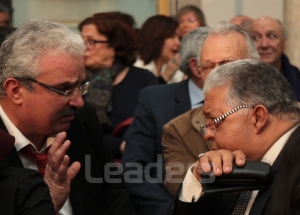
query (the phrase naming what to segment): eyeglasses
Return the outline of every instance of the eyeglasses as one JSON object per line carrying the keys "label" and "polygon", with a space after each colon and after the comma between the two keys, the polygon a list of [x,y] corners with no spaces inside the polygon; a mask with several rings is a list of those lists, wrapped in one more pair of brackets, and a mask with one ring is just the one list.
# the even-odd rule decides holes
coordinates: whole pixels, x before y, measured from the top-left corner
{"label": "eyeglasses", "polygon": [[46,88],[60,95],[62,95],[66,97],[74,98],[80,91],[81,95],[85,95],[88,91],[89,85],[90,87],[90,82],[86,82],[80,86],[70,90],[64,91],[59,90],[52,87],[48,85],[38,81],[32,78],[26,78],[29,80],[36,83],[37,84]]}
{"label": "eyeglasses", "polygon": [[203,65],[198,65],[198,67],[197,68],[200,73],[206,74],[206,75],[216,67],[222,65],[223,65],[230,62],[235,61],[235,59],[224,59],[224,60],[213,62],[208,63]]}
{"label": "eyeglasses", "polygon": [[191,23],[196,21],[197,20],[193,17],[189,17],[188,19],[181,19],[179,20],[179,24],[183,24],[183,23],[187,22]]}
{"label": "eyeglasses", "polygon": [[95,48],[96,44],[101,43],[107,43],[110,41],[100,40],[86,40],[85,43],[87,48],[91,50]]}
{"label": "eyeglasses", "polygon": [[209,123],[205,125],[202,125],[200,128],[200,132],[202,135],[206,135],[207,133],[207,129],[208,131],[209,127],[223,120],[228,116],[233,113],[239,110],[239,109],[246,108],[252,108],[252,106],[246,105],[243,105],[239,106],[228,112],[213,120]]}

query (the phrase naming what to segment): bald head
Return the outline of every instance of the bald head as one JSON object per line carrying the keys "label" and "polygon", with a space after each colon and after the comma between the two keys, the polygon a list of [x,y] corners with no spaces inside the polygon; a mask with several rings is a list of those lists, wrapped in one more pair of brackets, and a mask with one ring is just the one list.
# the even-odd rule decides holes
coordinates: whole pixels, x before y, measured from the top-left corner
{"label": "bald head", "polygon": [[236,24],[238,25],[247,31],[248,31],[250,26],[253,21],[254,20],[250,17],[245,15],[238,15],[229,20],[229,22],[234,23],[232,24]]}
{"label": "bald head", "polygon": [[275,66],[279,69],[281,69],[281,58],[283,53],[286,46],[286,39],[284,31],[283,26],[280,21],[273,19],[274,18],[264,16],[257,19],[253,21],[249,29],[249,32],[256,44],[257,49],[260,56],[261,61]]}

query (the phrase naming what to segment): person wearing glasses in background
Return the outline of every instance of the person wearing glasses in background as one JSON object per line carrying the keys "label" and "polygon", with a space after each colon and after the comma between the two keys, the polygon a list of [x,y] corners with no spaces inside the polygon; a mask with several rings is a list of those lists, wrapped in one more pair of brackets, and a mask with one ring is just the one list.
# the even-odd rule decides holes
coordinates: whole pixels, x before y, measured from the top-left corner
{"label": "person wearing glasses in background", "polygon": [[[199,154],[204,152],[203,150],[205,145],[202,137],[200,133],[200,126],[206,122],[206,118],[203,114],[203,106],[201,106],[185,113],[172,120],[164,126],[164,131],[162,139],[162,144],[164,148],[163,153],[166,164],[165,163],[166,173],[165,184],[167,188],[174,196],[177,194],[177,190],[190,166],[197,159]],[[205,83],[207,75],[216,67],[230,62],[235,60],[248,58],[258,60],[259,56],[254,43],[252,39],[248,33],[240,27],[231,23],[224,22],[220,22],[212,28],[203,44],[201,51],[197,56],[198,72],[202,78],[202,88]],[[182,165],[184,171],[180,172],[176,170],[176,163]],[[208,150],[212,145],[206,143]]]}
{"label": "person wearing glasses in background", "polygon": [[[45,20],[28,20],[8,37],[1,46],[0,53],[0,128],[15,137],[15,146],[6,159],[6,163],[11,166],[28,168],[38,170],[44,178],[50,189],[51,195],[51,182],[48,178],[54,177],[59,184],[56,188],[64,190],[66,186],[70,184],[70,193],[61,210],[59,206],[55,208],[60,215],[71,214],[77,215],[86,214],[131,214],[129,196],[123,187],[121,183],[111,184],[104,180],[100,183],[95,178],[104,178],[104,167],[106,163],[113,162],[111,155],[104,142],[99,121],[95,112],[89,104],[83,101],[82,96],[87,93],[90,83],[85,80],[85,68],[83,56],[85,47],[84,42],[80,36],[75,34],[65,26],[57,23]],[[60,150],[52,143],[55,137],[61,144]],[[69,162],[73,164],[67,169]]]}
{"label": "person wearing glasses in background", "polygon": [[179,24],[178,29],[177,31],[180,39],[181,39],[191,31],[198,27],[203,26],[201,27],[206,26],[206,23],[204,14],[201,10],[201,9],[193,5],[188,5],[181,8],[176,16],[176,18]]}
{"label": "person wearing glasses in background", "polygon": [[[134,110],[138,102],[138,95],[141,89],[147,86],[156,85],[157,81],[153,74],[144,69],[139,68],[132,66],[136,59],[136,37],[134,29],[126,23],[121,21],[119,16],[116,16],[114,12],[97,13],[86,19],[79,24],[79,29],[82,37],[86,44],[86,48],[84,55],[86,70],[86,79],[91,82],[90,93],[83,98],[90,103],[96,111],[101,124],[105,140],[112,154],[115,159],[120,159],[125,145],[125,141],[123,141],[123,134],[126,129],[126,125],[130,124],[131,117],[133,116]],[[124,124],[124,128],[120,131],[118,135],[114,135],[114,130],[117,126]]]}

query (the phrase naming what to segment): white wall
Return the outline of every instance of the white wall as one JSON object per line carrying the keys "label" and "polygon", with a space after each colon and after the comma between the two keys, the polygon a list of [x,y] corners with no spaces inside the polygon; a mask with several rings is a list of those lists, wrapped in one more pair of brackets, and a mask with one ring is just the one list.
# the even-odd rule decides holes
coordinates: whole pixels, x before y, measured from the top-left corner
{"label": "white wall", "polygon": [[52,20],[60,22],[69,26],[72,30],[77,31],[77,24],[84,19],[89,16],[93,14],[98,12],[111,11],[119,11],[127,13],[133,15],[136,21],[138,27],[149,17],[156,14],[157,9],[157,5],[156,0],[13,0],[14,16],[14,26],[19,27],[25,19],[39,19],[43,18]]}
{"label": "white wall", "polygon": [[[96,12],[110,11],[117,10],[128,13],[133,15],[139,28],[147,18],[157,13],[157,0],[13,0],[14,16],[14,26],[19,27],[24,20],[35,18],[44,18],[49,19],[63,23],[72,28],[72,30],[77,31],[77,25],[80,21]],[[205,14],[208,25],[213,25],[222,20],[228,20],[237,14],[244,14],[254,18],[261,16],[266,15],[276,18],[282,21],[283,17],[283,0],[170,0],[171,4],[175,4],[180,6],[189,3],[194,3],[201,2],[201,7]]]}
{"label": "white wall", "polygon": [[238,14],[242,14],[247,15],[253,18],[257,18],[261,16],[270,16],[277,19],[283,21],[283,0],[202,0],[201,7],[205,14],[207,21],[208,25],[213,25],[223,20],[227,21],[233,17]]}

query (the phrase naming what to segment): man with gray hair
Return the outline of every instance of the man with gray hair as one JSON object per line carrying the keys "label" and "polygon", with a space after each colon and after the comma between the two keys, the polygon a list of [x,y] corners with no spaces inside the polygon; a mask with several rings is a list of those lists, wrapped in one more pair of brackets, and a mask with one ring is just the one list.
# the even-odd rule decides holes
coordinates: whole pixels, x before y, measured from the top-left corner
{"label": "man with gray hair", "polygon": [[[75,34],[65,26],[57,23],[45,20],[28,20],[22,26],[12,33],[2,45],[0,51],[0,128],[15,137],[15,148],[7,157],[8,165],[38,170],[44,178],[50,189],[50,194],[52,188],[60,190],[65,193],[64,189],[70,184],[70,193],[66,203],[55,207],[56,211],[62,208],[58,214],[130,214],[128,196],[120,183],[111,184],[104,180],[105,165],[113,160],[103,140],[100,123],[93,109],[81,98],[88,90],[89,82],[85,82],[85,75],[83,54],[85,47],[84,42],[80,36]],[[55,137],[61,144],[60,149],[55,145],[51,145]],[[68,167],[69,162],[74,162],[69,168]]]}
{"label": "man with gray hair", "polygon": [[[126,145],[125,151],[122,157],[122,163],[126,174],[134,172],[137,173],[129,176],[129,180],[126,186],[132,195],[133,203],[138,214],[156,215],[157,214],[165,214],[173,200],[173,196],[168,192],[164,186],[163,181],[165,173],[163,168],[164,164],[162,156],[162,148],[161,141],[163,130],[163,126],[173,118],[191,109],[203,105],[202,89],[203,85],[202,76],[199,75],[196,69],[197,65],[196,57],[208,31],[208,27],[201,27],[189,33],[182,41],[180,48],[180,68],[190,79],[178,83],[149,87],[142,90],[139,96],[139,102],[135,110],[133,124],[130,126],[125,135]],[[131,183],[136,177],[142,180],[140,183]],[[154,163],[158,167],[150,169],[146,167]],[[142,168],[136,169],[136,163],[142,164]],[[153,181],[145,180],[149,177]],[[206,147],[203,141],[203,147]],[[133,163],[132,167],[129,163]]]}
{"label": "man with gray hair", "polygon": [[[248,59],[233,62],[216,68],[208,75],[204,86],[205,100],[203,112],[209,121],[200,128],[204,138],[212,141],[212,150],[201,155],[195,164],[188,172],[184,180],[179,200],[175,206],[172,214],[223,214],[248,214],[252,215],[269,214],[300,214],[299,182],[300,176],[299,170],[300,112],[296,98],[288,82],[274,66],[258,61]],[[238,166],[244,166],[246,159],[254,161],[261,161],[269,163],[272,167],[273,179],[263,190],[249,191],[248,200],[244,199],[244,208],[237,213],[237,206],[244,193],[228,193],[216,195],[203,195],[200,174],[213,171],[215,177],[232,172],[233,162]],[[194,196],[192,204],[190,199],[185,198],[185,191]]]}
{"label": "man with gray hair", "polygon": [[283,24],[278,20],[276,20],[270,17],[262,16],[253,21],[249,29],[249,32],[256,44],[257,49],[260,56],[261,61],[275,66],[281,71],[284,76],[288,81],[292,87],[298,101],[300,102],[300,73],[299,69],[291,64],[288,58],[284,53],[286,47],[287,39],[284,28]]}
{"label": "man with gray hair", "polygon": [[[165,184],[168,190],[174,195],[176,195],[177,190],[190,166],[197,160],[198,154],[202,153],[211,148],[211,143],[205,140],[206,148],[203,148],[203,137],[199,134],[201,122],[203,124],[206,120],[202,111],[203,106],[189,111],[177,117],[164,126],[164,134],[162,140],[162,142],[164,149],[163,153],[166,164],[165,166],[166,172]],[[248,33],[240,27],[231,23],[224,22],[220,22],[212,28],[203,44],[202,49],[198,52],[197,63],[197,71],[200,77],[202,77],[202,84],[204,84],[206,77],[210,72],[213,69],[218,66],[235,60],[248,58],[255,59],[259,59],[259,57],[254,42]]]}

